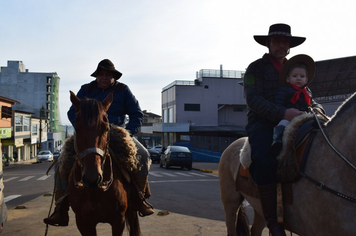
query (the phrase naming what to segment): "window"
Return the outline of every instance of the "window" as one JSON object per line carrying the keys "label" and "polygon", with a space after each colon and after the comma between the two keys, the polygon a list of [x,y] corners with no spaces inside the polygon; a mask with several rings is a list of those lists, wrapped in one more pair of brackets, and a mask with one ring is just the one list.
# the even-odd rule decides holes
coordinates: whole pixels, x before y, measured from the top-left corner
{"label": "window", "polygon": [[38,125],[37,124],[33,124],[32,127],[32,135],[37,135],[38,131]]}
{"label": "window", "polygon": [[23,131],[30,131],[30,117],[26,116],[24,116],[23,119]]}
{"label": "window", "polygon": [[200,104],[184,104],[184,111],[200,111]]}
{"label": "window", "polygon": [[1,108],[1,118],[12,118],[12,109],[11,107],[3,106]]}
{"label": "window", "polygon": [[168,123],[168,113],[166,112],[168,112],[166,108],[164,111],[163,109],[163,121],[164,123]]}
{"label": "window", "polygon": [[16,115],[15,118],[15,128],[16,132],[22,132],[23,130],[23,126],[22,128],[23,122],[23,116],[21,115]]}
{"label": "window", "polygon": [[233,111],[236,112],[243,112],[247,109],[243,106],[235,106],[234,108],[233,106]]}
{"label": "window", "polygon": [[173,123],[173,108],[169,108],[169,123]]}

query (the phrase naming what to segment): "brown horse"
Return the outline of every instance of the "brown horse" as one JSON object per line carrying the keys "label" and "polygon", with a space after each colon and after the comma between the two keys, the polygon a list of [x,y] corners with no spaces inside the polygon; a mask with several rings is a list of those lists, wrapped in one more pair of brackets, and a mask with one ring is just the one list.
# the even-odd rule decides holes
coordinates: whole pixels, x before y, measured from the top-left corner
{"label": "brown horse", "polygon": [[[292,185],[292,192],[293,200],[292,204],[284,203],[284,226],[291,231],[301,236],[330,235],[356,236],[356,166],[356,154],[355,150],[356,130],[356,95],[354,94],[345,101],[327,123],[323,129],[324,133],[319,131],[314,138],[303,173],[303,177]],[[241,138],[230,145],[222,154],[219,166],[219,174],[221,197],[225,212],[225,220],[229,236],[244,235],[251,235],[256,236],[261,234],[265,224],[259,199],[248,195],[249,190],[255,190],[256,186],[252,185],[236,190],[235,185],[239,163],[239,154],[246,138]],[[244,199],[254,208],[254,220],[250,232],[242,213],[244,212]]]}
{"label": "brown horse", "polygon": [[122,235],[125,227],[125,221],[129,228],[130,236],[136,236],[140,235],[140,230],[137,212],[131,209],[129,202],[130,185],[125,179],[118,165],[113,161],[109,151],[110,127],[106,112],[111,104],[114,96],[110,93],[102,102],[92,99],[86,99],[80,100],[71,90],[71,101],[76,111],[74,143],[74,148],[76,152],[76,162],[73,167],[69,181],[69,199],[71,207],[75,213],[77,226],[81,234],[87,236],[96,236],[96,225],[99,223],[109,223],[112,228],[112,235]]}

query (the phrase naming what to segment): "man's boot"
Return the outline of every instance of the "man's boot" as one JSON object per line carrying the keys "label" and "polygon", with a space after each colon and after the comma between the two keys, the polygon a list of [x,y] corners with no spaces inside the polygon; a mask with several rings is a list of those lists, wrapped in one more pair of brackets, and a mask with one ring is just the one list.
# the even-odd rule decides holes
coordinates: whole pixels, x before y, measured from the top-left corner
{"label": "man's boot", "polygon": [[140,176],[135,176],[135,178],[138,189],[140,199],[139,214],[141,217],[153,214],[154,212],[152,205],[148,203],[145,199],[150,197],[151,194],[148,182],[148,178],[147,176],[139,177]]}
{"label": "man's boot", "polygon": [[279,125],[274,128],[273,139],[273,143],[272,143],[270,151],[272,156],[278,156],[281,150],[283,145],[282,140],[283,135],[285,127],[284,125]]}
{"label": "man's boot", "polygon": [[55,196],[56,206],[54,211],[50,217],[44,219],[44,223],[55,226],[68,226],[69,218],[68,212],[69,210],[69,196],[66,190],[60,190],[56,191]]}
{"label": "man's boot", "polygon": [[268,227],[272,236],[286,236],[283,225],[282,224],[278,224],[277,219],[277,185],[275,184],[270,184],[268,185],[258,186],[258,190],[264,216],[267,223],[267,227]]}

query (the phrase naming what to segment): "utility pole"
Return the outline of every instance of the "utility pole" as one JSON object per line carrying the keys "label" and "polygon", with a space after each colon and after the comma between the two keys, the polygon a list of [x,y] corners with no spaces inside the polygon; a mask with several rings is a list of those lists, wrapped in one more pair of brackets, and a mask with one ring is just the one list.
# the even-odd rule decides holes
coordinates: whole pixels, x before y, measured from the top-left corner
{"label": "utility pole", "polygon": [[43,150],[42,149],[42,120],[43,106],[40,110],[40,117],[39,132],[40,132],[39,135],[39,151]]}

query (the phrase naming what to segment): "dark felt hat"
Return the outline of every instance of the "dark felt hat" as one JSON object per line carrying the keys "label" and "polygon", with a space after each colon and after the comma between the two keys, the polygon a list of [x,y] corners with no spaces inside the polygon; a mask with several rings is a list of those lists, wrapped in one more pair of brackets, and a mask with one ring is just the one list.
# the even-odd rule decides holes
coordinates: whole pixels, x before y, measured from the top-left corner
{"label": "dark felt hat", "polygon": [[279,24],[275,24],[270,26],[269,30],[268,35],[255,35],[254,37],[255,41],[264,46],[266,46],[266,44],[268,37],[275,36],[284,36],[290,38],[290,48],[292,48],[299,45],[303,43],[306,39],[305,37],[301,37],[293,36],[291,34],[291,28],[289,25],[280,23]]}
{"label": "dark felt hat", "polygon": [[100,69],[108,70],[109,71],[113,72],[113,76],[117,81],[122,75],[122,73],[116,70],[114,65],[109,59],[105,59],[101,61],[100,61],[98,65],[96,70],[91,74],[91,76],[96,77],[99,70]]}
{"label": "dark felt hat", "polygon": [[286,80],[292,66],[297,63],[304,64],[308,69],[308,84],[311,82],[314,77],[316,68],[314,60],[309,56],[304,54],[300,54],[291,58],[284,64],[280,73],[279,78],[280,84],[285,84],[287,83]]}

